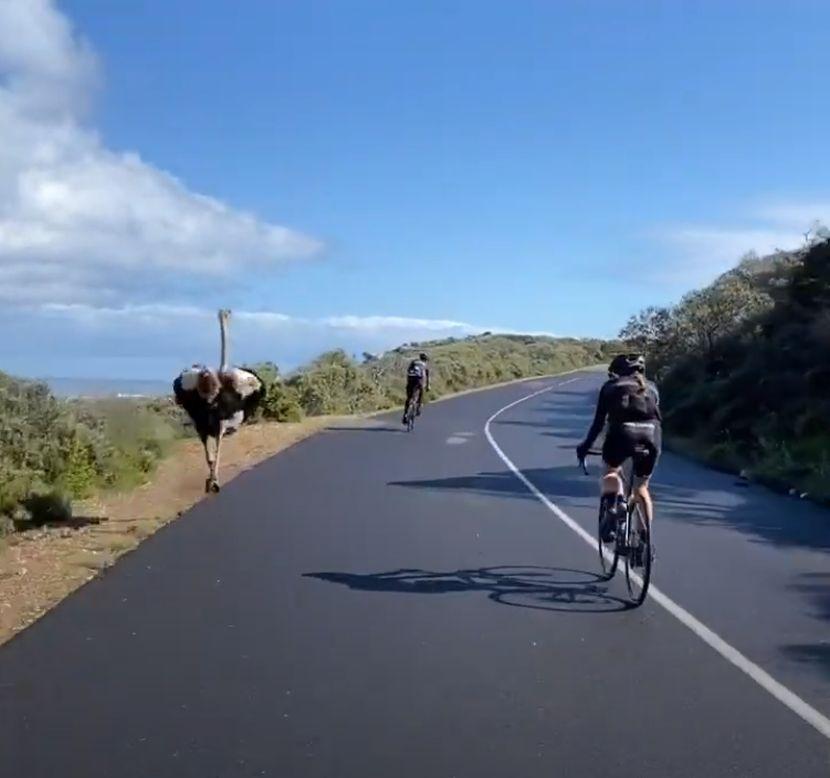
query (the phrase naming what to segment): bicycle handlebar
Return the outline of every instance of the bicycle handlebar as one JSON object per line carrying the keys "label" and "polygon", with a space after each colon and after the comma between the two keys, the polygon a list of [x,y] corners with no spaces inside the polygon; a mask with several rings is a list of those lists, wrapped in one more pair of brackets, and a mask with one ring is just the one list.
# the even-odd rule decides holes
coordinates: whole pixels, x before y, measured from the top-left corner
{"label": "bicycle handlebar", "polygon": [[603,452],[595,450],[589,450],[587,453],[585,458],[579,459],[579,465],[582,469],[585,475],[588,475],[589,473],[586,462],[587,456],[601,456]]}

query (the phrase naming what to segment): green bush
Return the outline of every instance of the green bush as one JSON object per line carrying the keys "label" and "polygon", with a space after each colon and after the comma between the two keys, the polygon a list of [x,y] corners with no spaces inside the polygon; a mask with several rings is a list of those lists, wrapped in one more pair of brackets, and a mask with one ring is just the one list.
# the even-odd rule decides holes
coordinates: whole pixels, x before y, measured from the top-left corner
{"label": "green bush", "polygon": [[54,506],[66,506],[68,498],[84,498],[104,487],[128,487],[141,482],[167,452],[172,441],[183,433],[181,415],[170,400],[162,399],[146,402],[130,400],[58,401],[44,384],[14,379],[0,372],[0,513],[8,517],[25,511],[24,523],[38,523],[41,515],[48,516],[44,521],[57,521],[69,511]]}
{"label": "green bush", "polygon": [[280,422],[296,422],[301,420],[304,415],[303,409],[298,400],[296,391],[290,387],[281,379],[278,367],[272,362],[256,364],[252,368],[263,381],[266,392],[265,398],[257,412],[257,418]]}

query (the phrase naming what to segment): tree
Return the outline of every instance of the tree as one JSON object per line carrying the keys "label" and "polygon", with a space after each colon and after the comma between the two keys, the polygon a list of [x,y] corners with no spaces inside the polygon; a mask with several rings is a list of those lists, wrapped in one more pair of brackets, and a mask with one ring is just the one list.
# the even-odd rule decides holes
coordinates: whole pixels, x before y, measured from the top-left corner
{"label": "tree", "polygon": [[673,325],[673,316],[670,308],[651,306],[632,316],[619,333],[619,337],[629,346],[643,352],[658,350],[665,343]]}
{"label": "tree", "polygon": [[830,230],[820,221],[816,218],[811,224],[807,230],[803,233],[805,244],[806,246],[810,247],[830,238]]}
{"label": "tree", "polygon": [[762,312],[770,303],[770,297],[759,290],[749,275],[733,274],[724,277],[710,287],[686,295],[676,310],[677,326],[681,340],[685,340],[687,347],[703,356],[709,365],[713,362],[718,340],[738,329],[742,323]]}

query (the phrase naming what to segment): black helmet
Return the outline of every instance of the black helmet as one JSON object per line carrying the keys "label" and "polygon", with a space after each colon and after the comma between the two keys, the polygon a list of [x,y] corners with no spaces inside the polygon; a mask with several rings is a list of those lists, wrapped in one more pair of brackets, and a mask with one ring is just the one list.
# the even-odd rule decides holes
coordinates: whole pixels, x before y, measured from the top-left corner
{"label": "black helmet", "polygon": [[419,359],[424,362],[428,361],[428,355],[425,353],[420,353],[419,355]]}
{"label": "black helmet", "polygon": [[623,354],[615,356],[611,362],[608,369],[609,377],[619,377],[632,375],[636,372],[645,373],[645,357],[641,354],[632,353],[634,354]]}

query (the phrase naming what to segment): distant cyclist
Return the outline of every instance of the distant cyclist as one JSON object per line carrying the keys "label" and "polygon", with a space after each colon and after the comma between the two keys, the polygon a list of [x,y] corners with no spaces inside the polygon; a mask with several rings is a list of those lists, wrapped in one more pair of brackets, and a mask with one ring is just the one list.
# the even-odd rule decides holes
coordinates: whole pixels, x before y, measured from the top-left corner
{"label": "distant cyclist", "polygon": [[424,392],[429,390],[429,377],[428,356],[424,353],[420,353],[418,358],[411,361],[407,367],[406,400],[404,407],[404,414],[402,423],[406,425],[406,412],[410,402],[417,391],[417,399],[416,414],[420,416]]}
{"label": "distant cyclist", "polygon": [[577,456],[582,462],[608,419],[609,424],[601,454],[607,468],[602,480],[602,499],[611,503],[605,513],[607,520],[602,530],[604,543],[610,541],[616,517],[624,507],[624,487],[621,475],[621,467],[628,458],[633,458],[634,486],[634,497],[642,506],[649,526],[653,518],[653,507],[648,485],[661,451],[661,429],[662,419],[659,406],[659,394],[656,386],[645,378],[645,358],[638,354],[619,355],[612,360],[608,372],[609,378],[600,391],[594,421],[585,439],[577,448]]}

